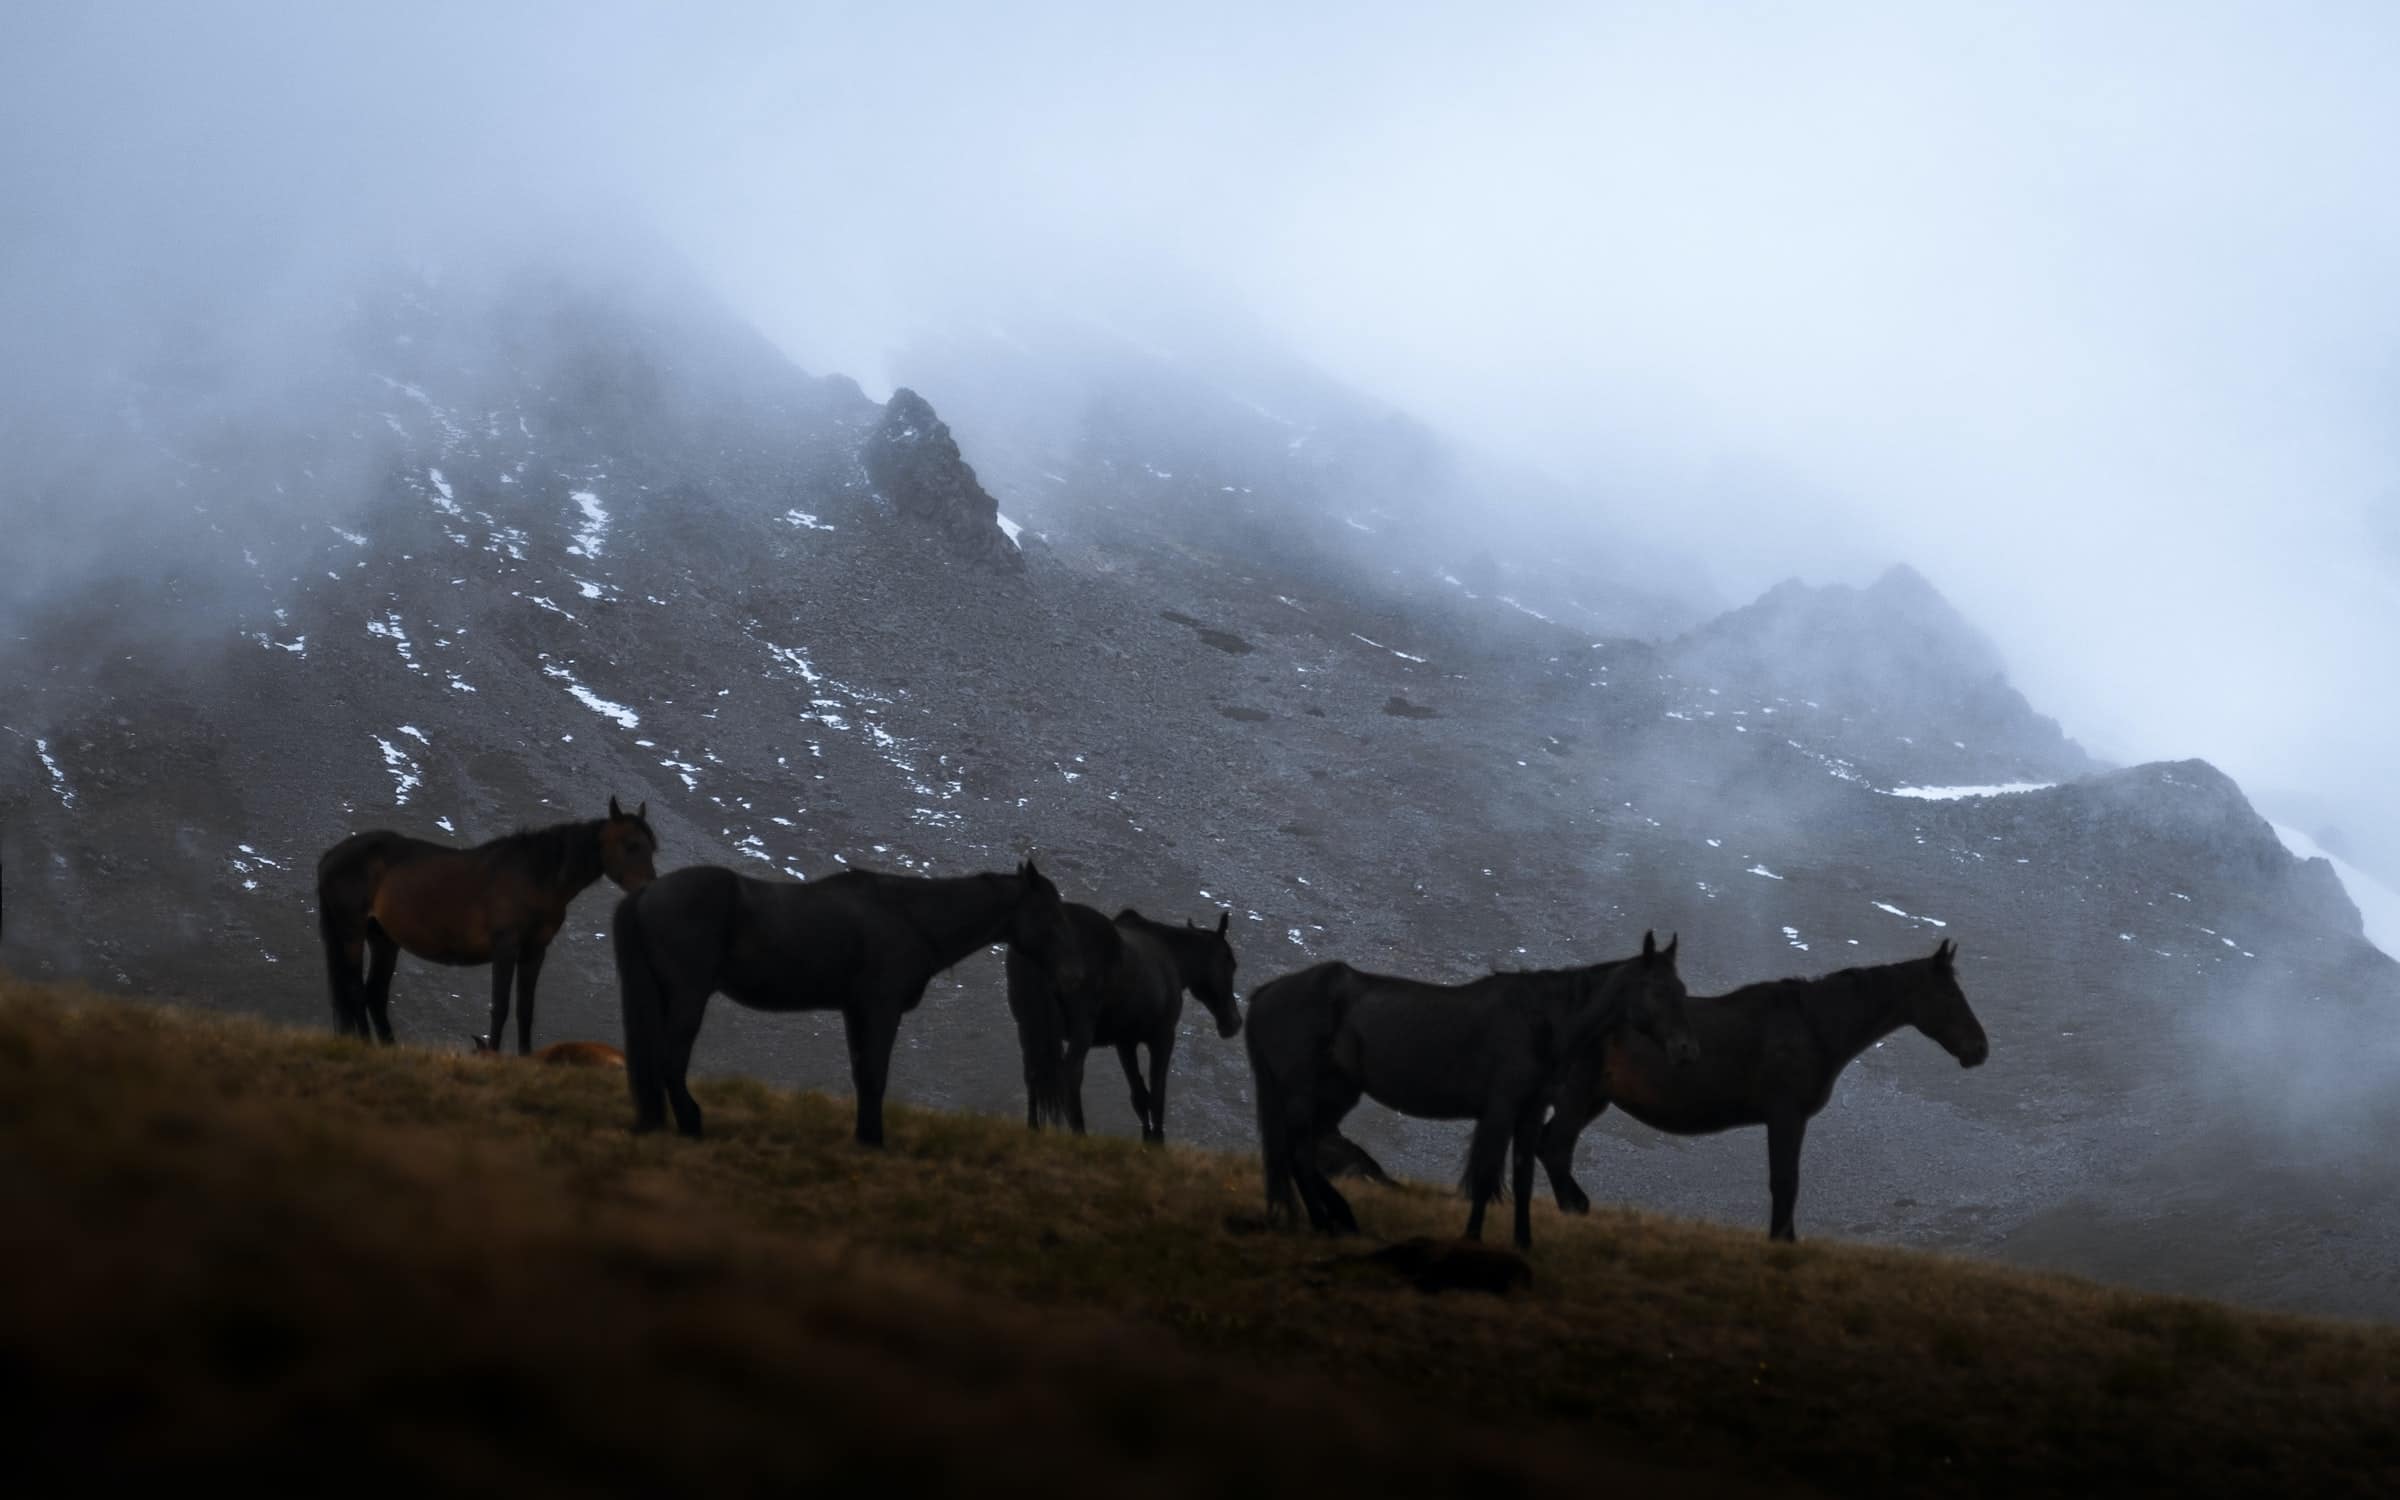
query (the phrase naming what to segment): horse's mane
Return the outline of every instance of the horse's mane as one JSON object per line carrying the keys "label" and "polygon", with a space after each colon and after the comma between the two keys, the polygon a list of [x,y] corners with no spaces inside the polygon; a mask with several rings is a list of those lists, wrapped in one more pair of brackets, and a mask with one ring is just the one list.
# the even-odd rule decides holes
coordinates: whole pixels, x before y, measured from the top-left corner
{"label": "horse's mane", "polygon": [[523,827],[477,846],[472,852],[488,860],[522,862],[547,878],[563,874],[576,846],[575,836],[592,826],[593,820],[577,820],[540,827]]}

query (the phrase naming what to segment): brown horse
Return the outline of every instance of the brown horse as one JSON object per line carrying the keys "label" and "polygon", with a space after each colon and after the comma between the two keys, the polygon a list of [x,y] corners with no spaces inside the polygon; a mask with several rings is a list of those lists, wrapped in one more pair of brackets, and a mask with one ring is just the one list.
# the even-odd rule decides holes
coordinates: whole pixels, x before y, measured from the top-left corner
{"label": "brown horse", "polygon": [[1684,1011],[1701,1051],[1697,1061],[1680,1068],[1650,1039],[1633,1033],[1561,1074],[1539,1153],[1562,1212],[1586,1213],[1590,1202],[1571,1174],[1576,1137],[1612,1103],[1648,1126],[1677,1135],[1698,1135],[1763,1124],[1768,1132],[1771,1202],[1770,1239],[1793,1240],[1800,1150],[1807,1122],[1827,1104],[1841,1070],[1870,1046],[1905,1025],[1923,1032],[1969,1069],[1985,1062],[1990,1048],[1955,976],[1955,945],[1945,940],[1929,958],[1843,970],[1812,980],[1789,979],[1754,984],[1718,997],[1690,997]]}
{"label": "brown horse", "polygon": [[[390,984],[400,950],[444,966],[493,966],[492,1036],[496,1045],[508,1020],[512,978],[518,990],[518,1054],[530,1055],[536,982],[549,944],[560,930],[570,901],[604,874],[629,893],[652,881],[656,838],[646,820],[646,802],[628,815],[611,797],[607,818],[526,830],[464,850],[379,830],[352,835],[324,854],[318,869],[319,921],[327,955],[337,1030],[348,1034],[394,1041],[388,1014]],[[360,963],[372,956],[362,983]]]}
{"label": "brown horse", "polygon": [[[589,1041],[565,1041],[546,1045],[531,1054],[531,1060],[543,1065],[594,1068],[626,1068],[626,1060],[622,1050],[607,1044]],[[502,1056],[494,1039],[486,1036],[470,1037],[476,1055]]]}

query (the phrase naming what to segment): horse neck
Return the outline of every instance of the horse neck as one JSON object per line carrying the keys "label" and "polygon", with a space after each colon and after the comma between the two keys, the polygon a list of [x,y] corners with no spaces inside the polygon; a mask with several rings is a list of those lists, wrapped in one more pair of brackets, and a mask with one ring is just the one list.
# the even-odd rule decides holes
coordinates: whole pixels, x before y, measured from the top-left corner
{"label": "horse neck", "polygon": [[984,873],[968,876],[940,878],[888,877],[896,894],[895,903],[934,955],[936,971],[951,966],[976,950],[1000,941],[1023,896],[1022,883],[1010,876]]}
{"label": "horse neck", "polygon": [[1579,971],[1565,971],[1551,977],[1560,982],[1542,997],[1558,1026],[1562,1051],[1577,1052],[1616,1028],[1625,1020],[1630,983],[1639,982],[1624,972],[1629,961],[1618,961]]}
{"label": "horse neck", "polygon": [[1898,965],[1856,970],[1838,985],[1833,978],[1818,982],[1801,1002],[1821,1042],[1845,1064],[1908,1022],[1908,984]]}
{"label": "horse neck", "polygon": [[1195,982],[1207,973],[1207,948],[1216,938],[1215,932],[1169,925],[1138,915],[1130,919],[1119,919],[1126,925],[1158,942],[1171,957],[1183,988],[1197,991]]}
{"label": "horse neck", "polygon": [[603,822],[597,820],[567,825],[564,831],[564,854],[560,878],[570,899],[596,881],[604,873],[601,853]]}

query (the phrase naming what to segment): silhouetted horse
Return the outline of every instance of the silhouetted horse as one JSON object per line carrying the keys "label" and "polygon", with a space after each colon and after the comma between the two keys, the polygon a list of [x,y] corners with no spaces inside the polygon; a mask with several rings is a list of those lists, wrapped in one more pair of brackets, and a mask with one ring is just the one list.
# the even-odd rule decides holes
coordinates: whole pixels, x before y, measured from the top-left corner
{"label": "silhouetted horse", "polygon": [[[609,1068],[625,1068],[626,1060],[622,1050],[610,1045],[591,1041],[564,1041],[546,1045],[530,1055],[534,1063],[555,1066]],[[482,1036],[470,1037],[476,1055],[501,1056],[493,1038]]]}
{"label": "silhouetted horse", "polygon": [[[400,950],[445,966],[493,966],[492,1038],[501,1038],[509,1014],[512,977],[518,993],[518,1051],[530,1054],[536,984],[548,946],[561,928],[570,901],[604,874],[626,891],[636,891],[653,879],[656,838],[646,821],[646,802],[627,815],[612,796],[606,819],[525,830],[465,850],[381,830],[354,834],[321,857],[317,878],[320,930],[327,953],[337,1030],[367,1038],[370,1026],[385,1044],[394,1040],[388,1017],[389,988]],[[371,954],[371,967],[361,981],[361,958]]]}
{"label": "silhouetted horse", "polygon": [[1541,1157],[1562,1212],[1586,1213],[1590,1202],[1571,1174],[1578,1133],[1612,1103],[1643,1123],[1674,1134],[1697,1135],[1762,1124],[1768,1128],[1772,1239],[1792,1240],[1800,1152],[1807,1121],[1826,1105],[1838,1074],[1868,1047],[1904,1025],[1918,1028],[1970,1069],[1986,1061],[1989,1042],[1955,978],[1955,945],[1945,940],[1929,958],[1839,971],[1814,980],[1788,979],[1754,984],[1718,997],[1691,997],[1686,1012],[1703,1054],[1695,1067],[1671,1067],[1656,1047],[1639,1038],[1611,1047],[1591,1066],[1570,1067],[1560,1081],[1555,1113],[1542,1132]]}
{"label": "silhouetted horse", "polygon": [[1502,1159],[1515,1148],[1515,1243],[1531,1243],[1529,1203],[1537,1136],[1560,1066],[1584,1054],[1607,1049],[1626,1030],[1651,1035],[1676,1056],[1690,1056],[1694,1044],[1683,1019],[1675,942],[1661,950],[1648,932],[1636,958],[1572,969],[1501,973],[1453,987],[1364,973],[1338,962],[1320,964],[1273,981],[1252,995],[1246,1035],[1254,1072],[1269,1216],[1291,1216],[1295,1189],[1315,1229],[1354,1233],[1357,1221],[1319,1165],[1318,1144],[1365,1095],[1409,1116],[1476,1121],[1465,1182],[1472,1201],[1465,1237],[1479,1240],[1486,1204],[1500,1194]]}
{"label": "silhouetted horse", "polygon": [[900,1019],[919,1004],[932,978],[979,949],[1000,941],[1052,970],[1070,987],[1081,980],[1080,960],[1057,889],[1028,861],[1016,871],[940,879],[906,877],[855,869],[815,882],[769,882],[710,865],[677,870],[618,903],[613,930],[637,1133],[658,1129],[670,1105],[682,1134],[701,1135],[702,1115],[685,1082],[689,1061],[709,998],[720,991],[744,1006],[768,1011],[839,1010],[843,1016],[857,1099],[857,1140],[882,1145],[884,1093]]}
{"label": "silhouetted horse", "polygon": [[[1044,1119],[1063,1120],[1076,1135],[1084,1133],[1082,1086],[1086,1055],[1096,1045],[1116,1048],[1145,1142],[1163,1145],[1167,1073],[1187,989],[1208,1008],[1222,1037],[1236,1036],[1243,1025],[1233,986],[1236,959],[1226,935],[1230,916],[1223,913],[1214,929],[1156,922],[1127,907],[1112,922],[1090,906],[1069,902],[1066,909],[1085,966],[1082,984],[1062,989],[1043,968],[1012,950],[1006,960],[1008,1004],[1017,1022],[1028,1094],[1028,1125],[1038,1130]],[[1145,1085],[1137,1049],[1148,1047],[1150,1077]]]}

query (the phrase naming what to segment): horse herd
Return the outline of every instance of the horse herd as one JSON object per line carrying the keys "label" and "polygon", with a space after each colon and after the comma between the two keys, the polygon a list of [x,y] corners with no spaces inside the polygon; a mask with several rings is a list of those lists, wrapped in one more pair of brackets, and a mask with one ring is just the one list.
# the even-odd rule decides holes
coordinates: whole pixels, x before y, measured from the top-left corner
{"label": "horse herd", "polygon": [[[1953,943],[1920,959],[1755,984],[1715,997],[1688,997],[1677,970],[1678,944],[1645,934],[1638,954],[1577,968],[1501,973],[1443,986],[1321,962],[1257,988],[1243,1017],[1225,913],[1209,928],[1068,903],[1029,859],[1014,871],[931,879],[852,869],[819,881],[768,881],[709,865],[657,875],[646,803],[626,813],[612,797],[606,818],[525,831],[462,850],[381,830],[348,837],[320,859],[317,897],[338,1029],[391,1043],[388,998],[400,950],[439,964],[492,967],[491,1037],[478,1050],[498,1050],[514,997],[519,1055],[531,1054],[538,974],[574,896],[604,876],[624,890],[611,924],[635,1131],[703,1132],[686,1074],[708,1000],[719,992],[755,1010],[841,1012],[856,1092],[856,1140],[881,1145],[884,1097],[897,1030],[935,976],[985,946],[1005,944],[1008,1001],[1020,1036],[1029,1127],[1058,1121],[1081,1133],[1083,1065],[1094,1046],[1117,1051],[1145,1142],[1164,1142],[1168,1068],[1186,991],[1206,1006],[1222,1037],[1243,1036],[1252,1068],[1269,1217],[1339,1234],[1359,1226],[1334,1176],[1385,1176],[1338,1127],[1363,1097],[1418,1118],[1473,1121],[1465,1184],[1474,1240],[1513,1154],[1514,1242],[1528,1248],[1534,1164],[1544,1167],[1562,1212],[1589,1210],[1571,1169],[1578,1133],[1612,1104],[1651,1127],[1687,1136],[1763,1124],[1768,1135],[1772,1238],[1791,1240],[1802,1135],[1849,1061],[1894,1030],[1913,1025],[1970,1068],[1984,1062],[1989,1044],[1957,981]],[[588,1061],[609,1049],[578,1042],[557,1060]]]}

